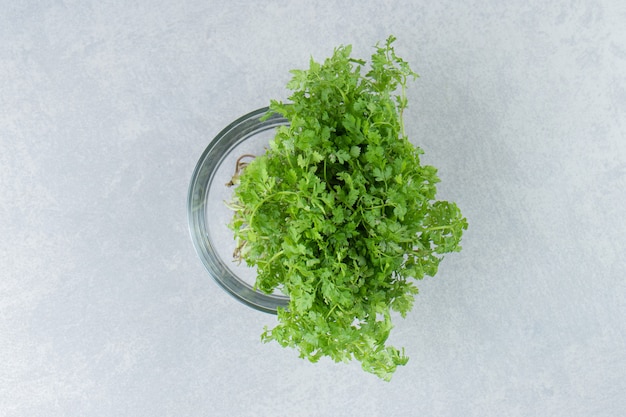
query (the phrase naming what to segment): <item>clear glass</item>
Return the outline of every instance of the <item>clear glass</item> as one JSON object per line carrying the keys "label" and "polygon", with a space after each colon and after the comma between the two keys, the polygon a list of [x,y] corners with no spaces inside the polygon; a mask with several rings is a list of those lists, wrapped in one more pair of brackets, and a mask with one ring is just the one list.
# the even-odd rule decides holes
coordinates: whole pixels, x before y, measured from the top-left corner
{"label": "clear glass", "polygon": [[264,153],[270,141],[274,136],[277,127],[288,124],[287,120],[278,115],[273,115],[268,119],[261,122],[260,118],[268,111],[267,107],[256,110],[237,119],[221,131],[210,143],[201,156],[193,173],[188,194],[188,218],[191,237],[197,253],[209,273],[222,288],[242,303],[261,311],[275,314],[278,307],[286,307],[290,298],[281,293],[266,294],[253,288],[256,277],[255,269],[234,260],[235,243],[232,231],[228,227],[233,215],[232,211],[226,207],[225,202],[230,200],[233,189],[226,185],[233,176],[237,159],[244,154],[260,155]]}

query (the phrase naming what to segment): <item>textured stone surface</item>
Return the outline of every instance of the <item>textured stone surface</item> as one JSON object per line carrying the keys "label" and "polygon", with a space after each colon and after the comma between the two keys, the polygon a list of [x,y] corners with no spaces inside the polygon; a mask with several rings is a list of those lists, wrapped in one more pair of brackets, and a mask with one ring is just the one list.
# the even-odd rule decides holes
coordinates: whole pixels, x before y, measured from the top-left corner
{"label": "textured stone surface", "polygon": [[[538,1],[412,2],[388,1],[78,1],[3,1],[0,28],[0,411],[3,416],[401,416],[618,416],[626,410],[626,285],[624,280],[626,243],[626,4],[622,1]],[[294,352],[259,342],[261,329],[276,319],[249,309],[230,298],[210,279],[195,253],[187,231],[186,192],[194,165],[210,139],[232,119],[284,96],[289,69],[306,66],[310,56],[323,60],[336,45],[353,43],[356,56],[368,57],[372,45],[392,33],[398,37],[397,50],[422,77],[410,87],[407,132],[426,152],[424,159],[440,168],[440,197],[456,200],[470,221],[462,253],[447,256],[437,278],[422,280],[416,306],[406,320],[398,320],[391,341],[405,347],[412,360],[386,384],[361,371],[357,364],[305,363]]]}

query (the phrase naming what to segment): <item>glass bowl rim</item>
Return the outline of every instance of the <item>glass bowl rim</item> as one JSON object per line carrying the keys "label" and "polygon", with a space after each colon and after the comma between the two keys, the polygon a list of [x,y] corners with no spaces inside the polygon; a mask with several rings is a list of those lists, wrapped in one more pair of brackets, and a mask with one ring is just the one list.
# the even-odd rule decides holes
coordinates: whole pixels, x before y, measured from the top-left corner
{"label": "glass bowl rim", "polygon": [[267,294],[255,289],[249,284],[238,278],[226,265],[216,252],[209,236],[209,226],[206,213],[206,201],[216,172],[224,158],[230,151],[250,137],[281,125],[288,125],[288,121],[281,115],[275,113],[261,120],[262,116],[268,114],[270,107],[263,107],[245,114],[232,122],[220,131],[211,141],[203,152],[197,163],[192,175],[188,191],[187,204],[188,226],[192,241],[195,249],[210,276],[217,282],[222,289],[242,303],[257,310],[269,313],[276,314],[279,307],[286,308],[289,301],[287,296],[279,294]]}

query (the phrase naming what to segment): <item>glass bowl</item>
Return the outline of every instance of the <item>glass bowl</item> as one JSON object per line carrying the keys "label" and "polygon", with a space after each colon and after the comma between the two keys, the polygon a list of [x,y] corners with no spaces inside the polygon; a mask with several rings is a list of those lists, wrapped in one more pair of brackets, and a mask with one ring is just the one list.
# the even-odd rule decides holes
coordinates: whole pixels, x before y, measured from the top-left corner
{"label": "glass bowl", "polygon": [[275,135],[276,128],[282,125],[288,125],[288,121],[280,115],[273,114],[269,119],[263,121],[259,119],[269,110],[265,107],[246,114],[233,122],[221,131],[209,144],[200,158],[193,173],[188,192],[188,220],[191,237],[197,253],[209,273],[222,288],[242,303],[261,311],[275,314],[278,307],[286,307],[290,298],[281,293],[266,294],[253,288],[256,277],[256,270],[234,260],[233,253],[236,247],[232,230],[227,227],[234,213],[224,203],[230,200],[233,190],[227,184],[232,178],[238,158],[243,154],[259,155],[263,154],[269,142]]}

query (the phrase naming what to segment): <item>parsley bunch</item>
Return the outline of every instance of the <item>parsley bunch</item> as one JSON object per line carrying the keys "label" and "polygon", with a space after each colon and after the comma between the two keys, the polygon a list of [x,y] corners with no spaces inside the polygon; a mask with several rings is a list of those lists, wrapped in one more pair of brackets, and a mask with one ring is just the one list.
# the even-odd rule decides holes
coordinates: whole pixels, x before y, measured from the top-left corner
{"label": "parsley bunch", "polygon": [[297,348],[301,357],[316,363],[323,355],[338,361],[359,360],[364,370],[389,380],[398,365],[404,365],[408,360],[403,351],[385,344],[392,327],[392,310],[404,317],[411,308],[418,290],[411,281],[436,274],[443,253],[460,251],[459,241],[468,224],[455,203],[435,200],[437,177],[435,167],[421,165],[419,156],[424,152],[411,144],[405,134],[402,114],[407,105],[405,90],[408,79],[417,77],[406,62],[397,56],[392,45],[396,38],[391,35],[383,46],[376,45],[367,73],[363,74],[366,61],[351,58],[351,46],[338,47],[322,64],[311,60],[309,70],[292,70],[293,77],[286,87],[293,91],[288,103],[271,100],[270,110],[287,118],[290,125],[280,127],[265,154],[252,160],[240,174],[230,207],[235,211],[231,224],[237,243],[236,256],[258,270],[256,288],[268,293],[278,289],[290,297],[288,308],[278,310],[278,326],[264,331],[262,339]]}

